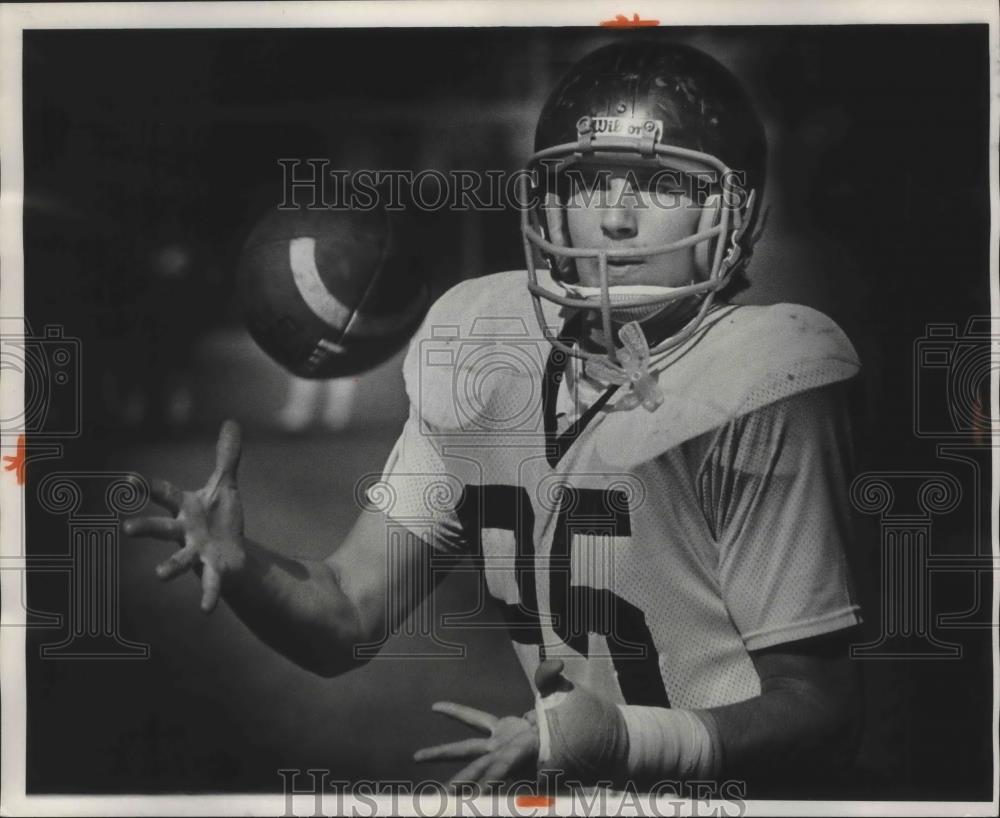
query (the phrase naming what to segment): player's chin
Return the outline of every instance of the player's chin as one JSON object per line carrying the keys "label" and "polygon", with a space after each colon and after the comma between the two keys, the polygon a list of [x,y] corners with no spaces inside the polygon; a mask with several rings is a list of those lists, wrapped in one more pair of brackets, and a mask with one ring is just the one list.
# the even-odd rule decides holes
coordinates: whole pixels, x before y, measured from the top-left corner
{"label": "player's chin", "polygon": [[[660,284],[657,280],[650,281],[648,262],[640,259],[616,260],[608,259],[608,282],[610,286],[615,286],[647,284]],[[577,265],[578,283],[583,286],[597,288],[601,286],[601,278],[599,265],[596,260],[587,259],[578,261]]]}
{"label": "player's chin", "polygon": [[[636,286],[679,287],[691,283],[694,277],[691,266],[681,263],[666,263],[663,259],[651,258],[608,259],[608,286]],[[587,259],[577,261],[578,285],[599,288],[601,284],[600,270],[596,260]]]}

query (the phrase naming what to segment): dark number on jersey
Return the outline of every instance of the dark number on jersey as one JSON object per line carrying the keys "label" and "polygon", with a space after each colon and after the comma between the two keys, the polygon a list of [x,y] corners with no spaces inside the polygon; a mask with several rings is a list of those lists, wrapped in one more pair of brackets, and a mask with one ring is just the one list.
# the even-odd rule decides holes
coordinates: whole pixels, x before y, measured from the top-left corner
{"label": "dark number on jersey", "polygon": [[[625,702],[632,704],[669,707],[669,701],[659,669],[658,656],[643,611],[610,591],[573,584],[571,571],[574,536],[631,536],[631,521],[625,492],[566,487],[562,488],[549,565],[550,608],[553,628],[564,643],[583,656],[588,655],[588,635],[592,633],[605,636]],[[515,542],[514,576],[520,599],[515,605],[497,600],[514,642],[542,645],[541,624],[536,588],[533,535],[535,515],[525,488],[503,485],[466,486],[460,512],[465,530],[480,532],[488,528],[511,531]],[[481,541],[477,550],[482,556]]]}

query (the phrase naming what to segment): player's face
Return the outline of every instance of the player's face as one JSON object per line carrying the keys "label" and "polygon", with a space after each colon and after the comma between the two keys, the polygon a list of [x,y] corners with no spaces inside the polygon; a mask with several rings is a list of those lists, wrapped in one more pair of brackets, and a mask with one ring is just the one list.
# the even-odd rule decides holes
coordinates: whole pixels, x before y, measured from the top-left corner
{"label": "player's face", "polygon": [[[652,248],[687,238],[697,230],[701,211],[694,203],[678,173],[659,174],[601,170],[580,175],[570,186],[565,210],[569,244],[581,248],[617,249]],[[696,266],[693,246],[673,252],[630,260],[608,260],[609,285],[640,285],[683,286],[701,278]],[[576,270],[583,286],[601,286],[597,258],[577,259]]]}

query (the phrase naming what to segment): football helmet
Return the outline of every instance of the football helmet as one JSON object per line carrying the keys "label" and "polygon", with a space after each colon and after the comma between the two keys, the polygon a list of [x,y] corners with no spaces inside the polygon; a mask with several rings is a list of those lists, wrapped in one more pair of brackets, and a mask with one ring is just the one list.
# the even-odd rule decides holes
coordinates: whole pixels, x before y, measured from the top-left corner
{"label": "football helmet", "polygon": [[[638,380],[632,364],[638,355],[655,356],[691,337],[710,308],[714,297],[749,260],[765,173],[766,145],[763,127],[743,89],[732,74],[714,59],[691,47],[669,42],[626,41],[598,49],[577,63],[551,94],[540,115],[535,135],[535,150],[521,179],[521,226],[531,295],[543,334],[554,346],[573,356],[602,361],[601,370],[616,369],[621,382]],[[709,183],[698,203],[703,207],[696,233],[681,240],[657,246],[621,249],[567,246],[550,235],[542,212],[545,207],[565,207],[567,170],[586,167],[617,168],[648,176],[660,169],[690,175],[692,166]],[[608,262],[677,252],[693,246],[702,279],[680,287],[608,286]],[[562,342],[547,326],[540,303],[543,299],[574,310],[600,311],[606,356]],[[672,305],[687,305],[676,329],[666,337],[649,337],[646,349],[617,348],[611,327],[644,321]],[[574,280],[574,262],[585,257],[597,261],[601,287],[582,288]],[[536,267],[536,250],[545,258],[552,276],[541,282]]]}

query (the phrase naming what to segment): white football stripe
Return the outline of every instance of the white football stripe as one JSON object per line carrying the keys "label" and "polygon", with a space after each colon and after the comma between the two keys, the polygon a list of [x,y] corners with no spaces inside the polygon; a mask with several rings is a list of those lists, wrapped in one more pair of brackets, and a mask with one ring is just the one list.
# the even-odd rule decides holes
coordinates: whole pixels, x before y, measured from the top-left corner
{"label": "white football stripe", "polygon": [[346,348],[340,344],[330,341],[325,338],[321,338],[316,345],[330,352],[338,354],[345,352]]}
{"label": "white football stripe", "polygon": [[315,239],[311,237],[296,237],[289,242],[289,260],[296,286],[300,294],[314,314],[326,323],[336,327],[343,327],[351,317],[351,311],[327,290],[321,279],[315,260]]}
{"label": "white football stripe", "polygon": [[427,297],[426,289],[422,287],[420,292],[406,306],[402,312],[391,316],[367,316],[358,311],[353,312],[328,291],[321,278],[315,260],[315,239],[311,237],[296,237],[289,242],[289,261],[297,289],[305,302],[316,316],[333,327],[344,327],[354,336],[379,335],[393,333],[406,325],[422,311]]}

